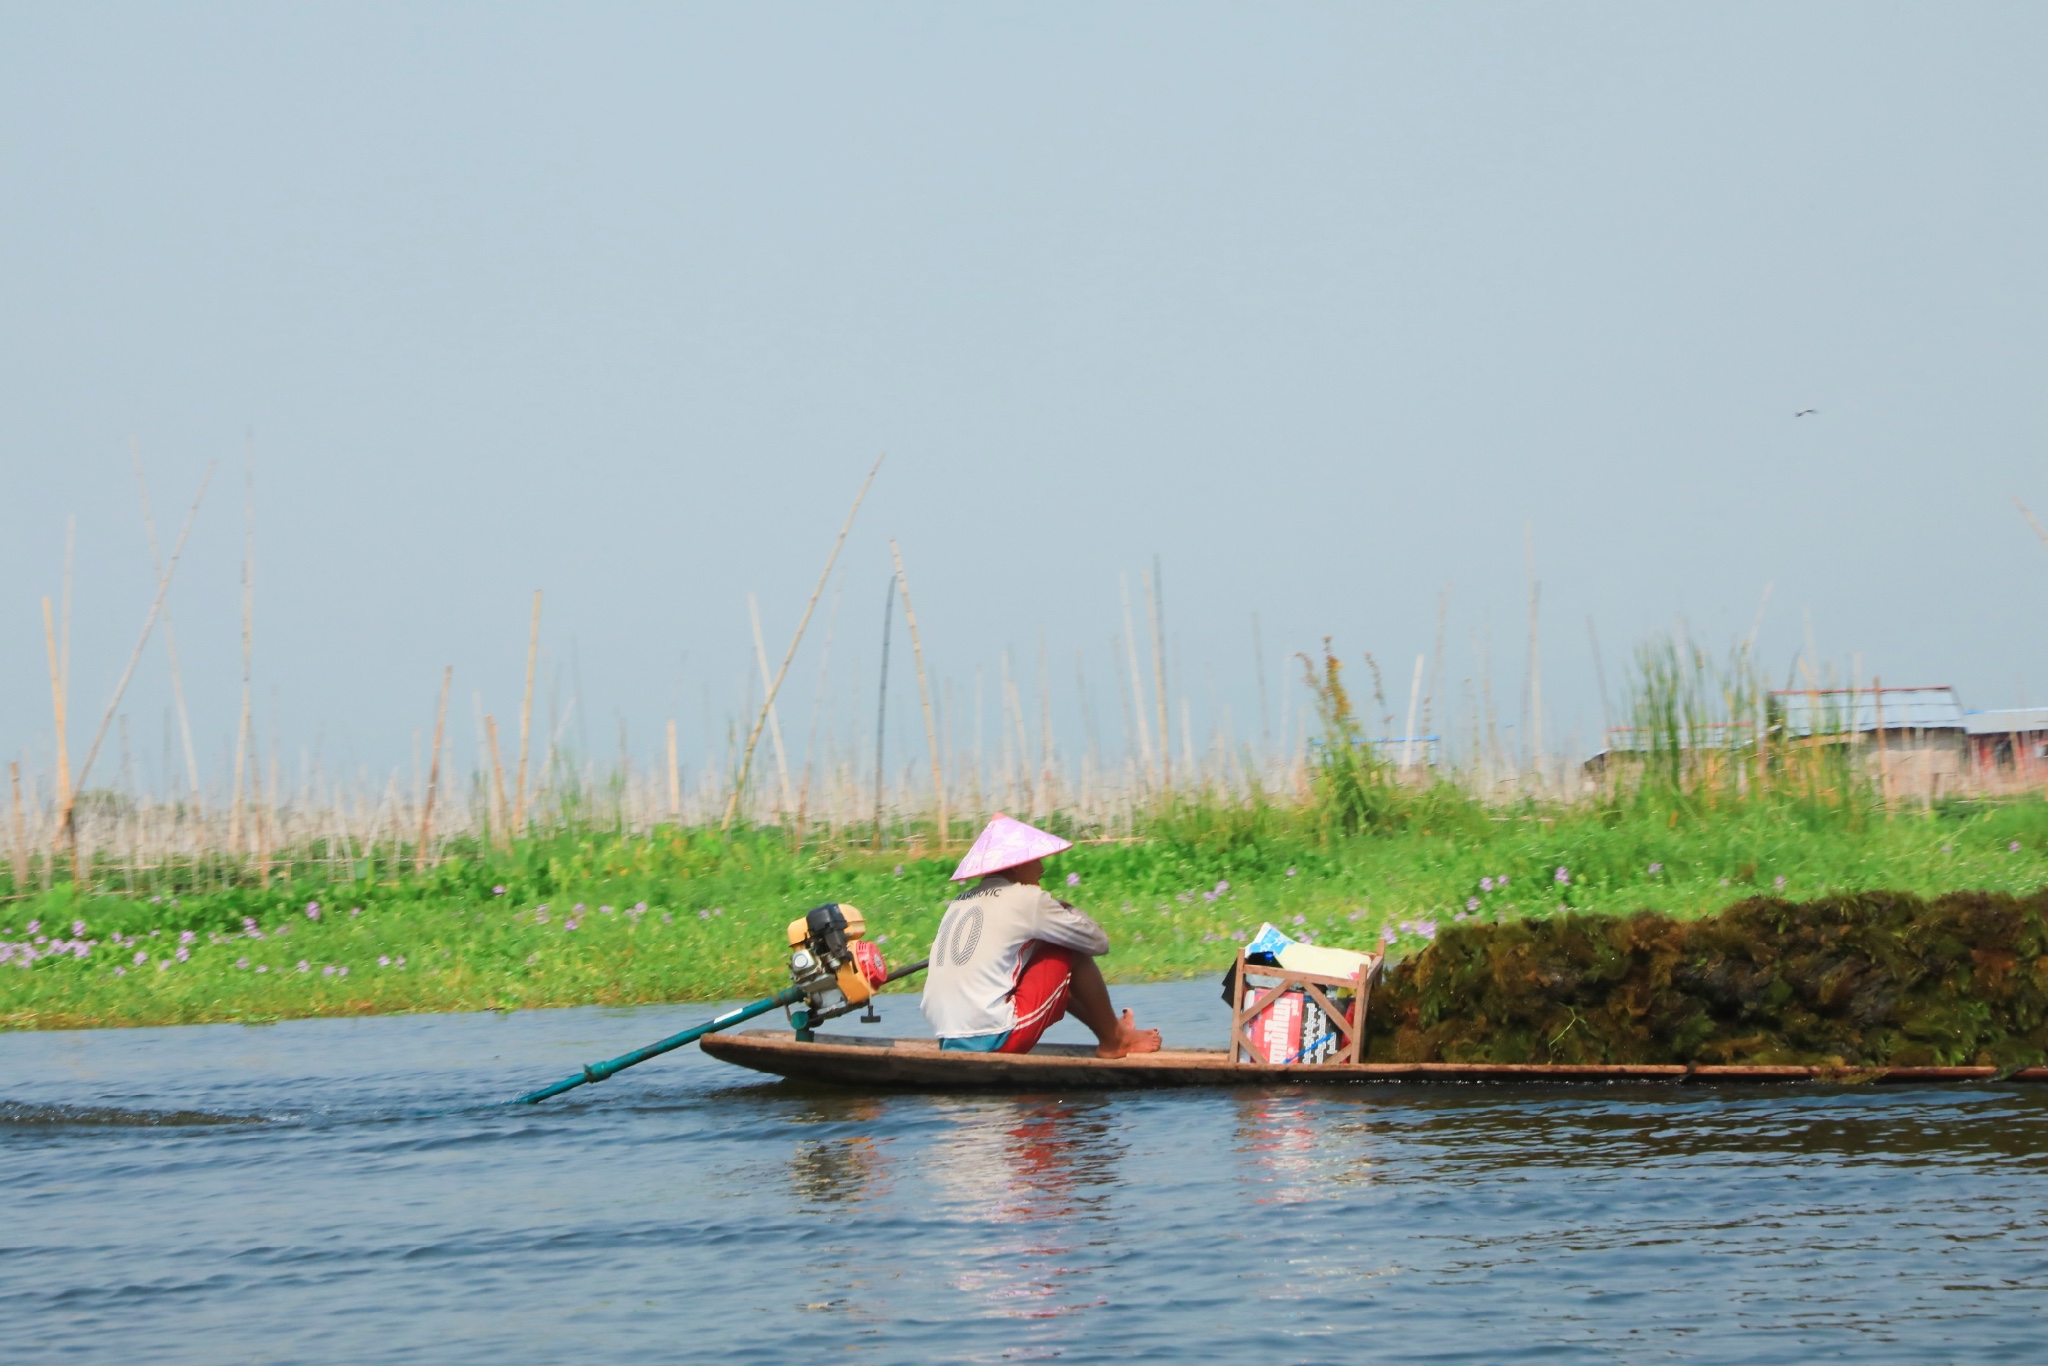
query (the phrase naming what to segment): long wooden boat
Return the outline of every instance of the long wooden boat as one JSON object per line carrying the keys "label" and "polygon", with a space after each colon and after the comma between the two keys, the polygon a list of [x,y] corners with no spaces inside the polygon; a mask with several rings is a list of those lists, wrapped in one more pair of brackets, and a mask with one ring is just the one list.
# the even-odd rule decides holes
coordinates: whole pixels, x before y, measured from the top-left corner
{"label": "long wooden boat", "polygon": [[[794,1080],[861,1088],[1034,1091],[1052,1089],[1114,1089],[1355,1083],[1601,1082],[1720,1083],[1955,1083],[1994,1080],[2001,1074],[1993,1067],[1830,1068],[1810,1066],[1377,1063],[1272,1066],[1233,1063],[1223,1049],[1169,1049],[1112,1060],[1099,1058],[1089,1046],[1042,1044],[1029,1055],[1009,1055],[940,1050],[935,1040],[823,1035],[801,1043],[790,1030],[755,1030],[705,1035],[702,1051],[725,1062]],[[2012,1072],[2005,1080],[2048,1083],[2048,1066]]]}

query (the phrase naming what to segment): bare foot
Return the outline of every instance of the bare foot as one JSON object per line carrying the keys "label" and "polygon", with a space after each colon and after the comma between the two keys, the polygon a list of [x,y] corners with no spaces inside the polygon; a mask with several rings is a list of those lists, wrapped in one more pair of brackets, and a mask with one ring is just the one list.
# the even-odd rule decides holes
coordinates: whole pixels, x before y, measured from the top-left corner
{"label": "bare foot", "polygon": [[1115,1040],[1098,1044],[1097,1055],[1103,1058],[1119,1058],[1130,1054],[1155,1052],[1162,1048],[1161,1033],[1155,1029],[1141,1029],[1136,1026],[1133,1010],[1126,1008],[1118,1020]]}

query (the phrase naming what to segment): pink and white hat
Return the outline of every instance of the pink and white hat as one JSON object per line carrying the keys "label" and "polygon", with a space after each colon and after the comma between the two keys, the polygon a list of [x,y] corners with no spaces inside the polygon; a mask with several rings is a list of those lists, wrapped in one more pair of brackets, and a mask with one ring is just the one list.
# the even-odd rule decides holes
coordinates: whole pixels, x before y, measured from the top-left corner
{"label": "pink and white hat", "polygon": [[977,838],[952,876],[952,881],[965,881],[1012,868],[1072,848],[1071,842],[998,812]]}

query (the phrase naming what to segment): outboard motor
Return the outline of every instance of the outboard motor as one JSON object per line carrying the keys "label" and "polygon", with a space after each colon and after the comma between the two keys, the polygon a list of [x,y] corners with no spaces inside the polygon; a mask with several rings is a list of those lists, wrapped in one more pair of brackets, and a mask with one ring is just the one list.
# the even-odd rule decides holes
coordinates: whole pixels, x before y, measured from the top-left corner
{"label": "outboard motor", "polygon": [[878,987],[889,977],[879,948],[865,941],[865,919],[855,906],[827,902],[789,924],[787,935],[790,948],[789,966],[793,984],[804,993],[805,1001],[790,1013],[799,1041],[811,1041],[815,1024],[868,1004],[866,1020],[879,1021],[870,1003]]}

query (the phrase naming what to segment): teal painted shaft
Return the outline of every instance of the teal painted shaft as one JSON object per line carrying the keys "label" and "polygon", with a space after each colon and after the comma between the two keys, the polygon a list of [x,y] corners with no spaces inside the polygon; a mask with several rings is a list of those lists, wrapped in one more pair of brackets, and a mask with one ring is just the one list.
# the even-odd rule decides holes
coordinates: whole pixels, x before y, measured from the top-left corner
{"label": "teal painted shaft", "polygon": [[692,1028],[611,1060],[587,1066],[578,1074],[519,1098],[513,1103],[536,1103],[583,1085],[607,1079],[620,1071],[695,1041],[704,1035],[803,1000],[805,995],[800,987],[791,986],[773,996],[736,1009]]}

